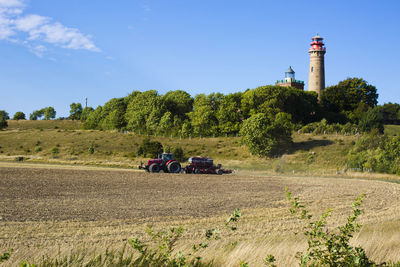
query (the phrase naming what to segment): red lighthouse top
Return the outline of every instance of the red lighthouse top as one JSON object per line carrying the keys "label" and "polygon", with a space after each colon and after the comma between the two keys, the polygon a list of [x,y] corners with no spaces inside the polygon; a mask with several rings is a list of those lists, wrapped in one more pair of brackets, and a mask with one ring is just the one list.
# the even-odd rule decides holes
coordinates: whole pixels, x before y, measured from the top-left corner
{"label": "red lighthouse top", "polygon": [[324,48],[323,38],[321,37],[317,34],[316,36],[312,38],[311,47],[309,50],[309,52],[316,51],[320,51],[325,52],[326,50],[325,46]]}

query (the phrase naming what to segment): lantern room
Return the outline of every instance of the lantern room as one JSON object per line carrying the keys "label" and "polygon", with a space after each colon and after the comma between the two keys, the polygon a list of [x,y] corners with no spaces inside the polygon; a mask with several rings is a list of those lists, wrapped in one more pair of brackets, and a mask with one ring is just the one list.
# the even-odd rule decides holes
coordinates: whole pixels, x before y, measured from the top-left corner
{"label": "lantern room", "polygon": [[317,34],[316,36],[312,38],[311,47],[309,50],[310,51],[320,51],[325,52],[326,50],[325,46],[324,48],[323,38],[321,37]]}
{"label": "lantern room", "polygon": [[325,52],[325,44],[321,41],[325,38],[320,37],[317,32],[317,35],[312,38],[311,47],[309,50],[310,51],[321,51]]}
{"label": "lantern room", "polygon": [[285,73],[285,80],[288,82],[295,81],[295,73],[291,67],[290,65],[288,69]]}

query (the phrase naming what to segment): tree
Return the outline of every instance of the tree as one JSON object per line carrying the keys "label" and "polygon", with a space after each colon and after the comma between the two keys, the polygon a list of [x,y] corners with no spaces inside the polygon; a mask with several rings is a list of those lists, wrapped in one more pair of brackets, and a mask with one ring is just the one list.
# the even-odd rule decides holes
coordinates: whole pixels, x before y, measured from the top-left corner
{"label": "tree", "polygon": [[183,120],[187,118],[186,114],[192,111],[193,109],[193,98],[187,92],[179,90],[175,91],[170,91],[165,94],[162,98],[164,104],[167,110],[171,112],[172,116],[177,116]]}
{"label": "tree", "polygon": [[189,115],[193,129],[194,134],[201,136],[209,136],[218,134],[218,119],[216,118],[216,114],[223,96],[224,95],[217,93],[219,94],[211,94],[207,96],[203,94],[196,95],[193,107],[193,111],[189,113]]}
{"label": "tree", "polygon": [[5,128],[9,126],[8,125],[7,121],[9,118],[9,117],[8,113],[4,110],[0,110],[0,130]]}
{"label": "tree", "polygon": [[54,108],[52,107],[47,107],[42,109],[41,108],[41,112],[44,116],[44,119],[47,120],[54,119],[56,116],[56,112]]}
{"label": "tree", "polygon": [[72,103],[70,106],[70,114],[69,119],[76,120],[80,120],[82,115],[82,107],[81,103]]}
{"label": "tree", "polygon": [[314,92],[305,92],[291,87],[269,86],[264,86],[253,89],[249,89],[243,94],[242,101],[242,111],[244,120],[257,113],[265,113],[274,116],[280,112],[283,112],[291,114],[292,118],[295,123],[308,123],[316,120],[315,115],[318,110],[318,105],[317,94]]}
{"label": "tree", "polygon": [[33,111],[30,115],[30,120],[36,120],[42,117],[44,114],[43,115],[43,110],[37,110]]}
{"label": "tree", "polygon": [[389,123],[393,121],[393,120],[397,120],[400,119],[400,106],[398,103],[394,103],[388,102],[390,103],[385,103],[385,104],[381,106],[381,110],[384,120],[389,122]]}
{"label": "tree", "polygon": [[369,110],[361,117],[359,124],[360,130],[364,132],[369,132],[374,129],[378,129],[379,132],[382,133],[384,132],[384,124],[383,117],[378,106],[374,108]]}
{"label": "tree", "polygon": [[84,124],[82,126],[83,129],[97,129],[99,128],[99,124],[101,120],[102,107],[100,106],[99,106],[92,112],[91,112]]}
{"label": "tree", "polygon": [[111,130],[116,129],[120,130],[121,129],[125,129],[126,125],[125,115],[126,109],[126,104],[124,100],[124,98],[114,98],[105,103],[105,104],[102,108],[100,116],[101,117],[101,121],[99,123],[100,128],[104,130]]}
{"label": "tree", "polygon": [[94,110],[92,107],[85,107],[82,111],[82,113],[80,117],[81,122],[82,121],[86,121],[90,115]]}
{"label": "tree", "polygon": [[242,120],[241,103],[243,93],[239,92],[238,93],[230,94],[223,97],[220,103],[216,116],[218,120],[219,129],[221,133],[226,134],[234,134],[238,133],[240,129],[240,125]]}
{"label": "tree", "polygon": [[153,126],[153,121],[150,123],[146,123],[152,113],[152,118],[155,118],[156,116],[165,112],[165,108],[162,103],[162,99],[155,90],[150,90],[142,93],[140,92],[134,92],[135,94],[131,97],[126,110],[125,117],[127,124],[127,130],[138,131],[142,133],[150,132],[152,131],[146,127],[149,126]]}
{"label": "tree", "polygon": [[26,118],[24,113],[20,111],[19,111],[15,113],[13,117],[13,120],[25,120]]}
{"label": "tree", "polygon": [[336,85],[328,87],[322,92],[321,101],[324,111],[329,113],[343,114],[348,118],[350,113],[357,109],[362,102],[369,107],[372,108],[376,106],[378,97],[377,90],[375,86],[371,85],[366,81],[361,78],[349,78],[340,82]]}
{"label": "tree", "polygon": [[274,118],[263,113],[258,113],[245,120],[240,132],[244,144],[246,144],[252,154],[258,155],[261,157],[269,156],[268,157],[280,155],[288,149],[288,147],[292,142],[291,133],[292,135],[293,125],[291,121],[291,115],[286,113],[278,113],[275,118]]}

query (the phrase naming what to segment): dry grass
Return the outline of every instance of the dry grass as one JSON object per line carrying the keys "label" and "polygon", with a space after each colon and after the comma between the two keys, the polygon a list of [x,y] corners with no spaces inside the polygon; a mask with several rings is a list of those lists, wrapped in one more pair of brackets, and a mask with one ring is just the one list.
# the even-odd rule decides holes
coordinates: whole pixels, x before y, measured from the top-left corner
{"label": "dry grass", "polygon": [[[268,253],[277,256],[279,266],[292,266],[297,262],[293,255],[306,246],[303,236],[293,234],[301,231],[302,224],[289,214],[284,196],[284,187],[288,186],[291,191],[305,202],[315,214],[321,214],[326,208],[332,208],[333,216],[330,220],[330,228],[343,223],[350,210],[352,200],[361,193],[365,193],[365,214],[361,216],[361,223],[365,225],[360,234],[355,237],[354,242],[363,246],[371,258],[379,262],[385,260],[400,261],[400,205],[400,184],[379,181],[342,178],[298,177],[283,175],[270,176],[245,173],[227,176],[151,174],[121,170],[61,168],[54,166],[31,167],[19,168],[20,164],[6,166],[0,166],[0,252],[13,249],[12,257],[6,264],[18,265],[21,260],[39,261],[44,254],[52,256],[69,254],[71,250],[80,251],[86,250],[88,254],[103,252],[107,248],[120,248],[128,237],[137,236],[145,239],[144,232],[147,225],[159,229],[166,229],[173,226],[184,226],[187,230],[177,249],[188,249],[188,245],[201,240],[205,229],[220,225],[235,207],[241,208],[243,216],[236,234],[227,232],[222,239],[210,244],[210,248],[204,251],[204,256],[209,259],[213,258],[218,266],[237,266],[240,259],[248,262],[253,266],[260,266],[262,260]],[[237,246],[231,246],[233,241],[238,241]]]}
{"label": "dry grass", "polygon": [[[86,131],[70,128],[79,124],[77,122],[69,121],[14,121],[6,131],[0,131],[0,161],[13,161],[23,156],[24,161],[46,163],[126,167],[135,167],[144,159],[136,156],[136,151],[145,137],[129,133],[122,133],[114,131]],[[185,139],[166,137],[150,137],[160,142],[166,147],[182,147],[187,157],[199,155],[210,157],[214,159],[216,163],[222,163],[224,167],[233,169],[267,171],[271,173],[298,173],[308,175],[316,174],[331,175],[345,168],[347,155],[352,143],[356,140],[355,136],[332,135],[316,136],[309,134],[297,134],[293,134],[294,144],[289,153],[279,158],[261,159],[251,155],[246,147],[241,145],[239,137],[215,138],[199,138]],[[55,155],[51,152],[54,147],[58,147],[59,153]],[[89,154],[89,148],[93,144],[95,153]],[[17,123],[23,125],[18,127]]]}

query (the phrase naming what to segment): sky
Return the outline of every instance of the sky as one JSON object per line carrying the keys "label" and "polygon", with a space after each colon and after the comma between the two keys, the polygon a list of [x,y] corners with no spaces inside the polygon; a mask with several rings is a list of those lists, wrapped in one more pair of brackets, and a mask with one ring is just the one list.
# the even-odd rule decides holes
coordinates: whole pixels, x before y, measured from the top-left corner
{"label": "sky", "polygon": [[326,46],[325,63],[326,86],[333,85],[349,77],[360,77],[378,88],[379,104],[390,102],[400,103],[399,83],[400,41],[400,0],[301,1],[297,0],[278,1],[260,0],[204,0],[198,1],[173,0],[0,0],[0,110],[5,110],[11,115],[20,110],[28,116],[32,111],[53,105],[59,117],[68,117],[69,105],[74,102],[84,103],[88,98],[88,105],[95,108],[116,97],[124,97],[135,90],[143,91],[153,89],[162,94],[172,90],[184,90],[192,95],[217,92],[227,94],[274,83],[284,77],[284,73],[290,65],[296,73],[296,79],[305,81],[307,90],[309,63],[308,49],[312,38],[318,33],[324,40]]}

